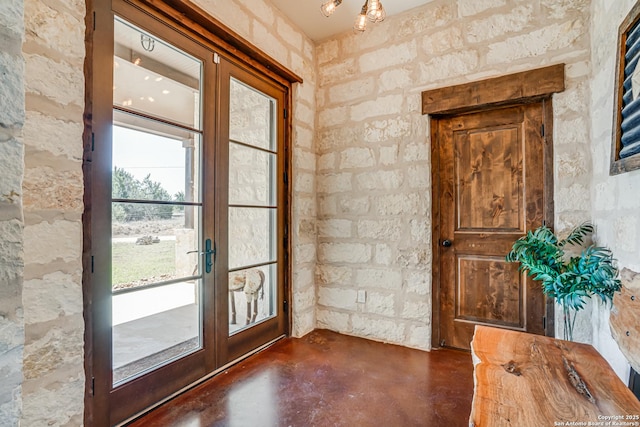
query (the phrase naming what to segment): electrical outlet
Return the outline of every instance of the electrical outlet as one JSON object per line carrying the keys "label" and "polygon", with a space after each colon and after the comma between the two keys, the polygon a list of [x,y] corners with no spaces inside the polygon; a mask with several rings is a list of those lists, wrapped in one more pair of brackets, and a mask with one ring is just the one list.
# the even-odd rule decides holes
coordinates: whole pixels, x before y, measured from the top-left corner
{"label": "electrical outlet", "polygon": [[365,303],[366,301],[366,290],[358,290],[357,293],[357,303]]}

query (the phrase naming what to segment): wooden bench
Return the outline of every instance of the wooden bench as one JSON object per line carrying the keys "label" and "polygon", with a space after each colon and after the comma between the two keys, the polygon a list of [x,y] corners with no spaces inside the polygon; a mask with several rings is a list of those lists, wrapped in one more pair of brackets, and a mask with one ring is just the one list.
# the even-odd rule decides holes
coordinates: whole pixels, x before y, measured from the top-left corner
{"label": "wooden bench", "polygon": [[609,365],[592,346],[535,335],[477,325],[471,346],[474,368],[474,378],[475,388],[469,425],[475,427],[491,427],[516,426],[520,427],[575,426],[640,426],[640,402],[618,377]]}

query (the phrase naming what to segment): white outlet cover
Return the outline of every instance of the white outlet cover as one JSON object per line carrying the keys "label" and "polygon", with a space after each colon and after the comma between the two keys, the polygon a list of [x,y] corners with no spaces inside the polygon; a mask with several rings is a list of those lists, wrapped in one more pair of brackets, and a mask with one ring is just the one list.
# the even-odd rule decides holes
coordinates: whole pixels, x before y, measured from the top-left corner
{"label": "white outlet cover", "polygon": [[366,290],[358,290],[357,293],[357,303],[365,303],[366,301]]}

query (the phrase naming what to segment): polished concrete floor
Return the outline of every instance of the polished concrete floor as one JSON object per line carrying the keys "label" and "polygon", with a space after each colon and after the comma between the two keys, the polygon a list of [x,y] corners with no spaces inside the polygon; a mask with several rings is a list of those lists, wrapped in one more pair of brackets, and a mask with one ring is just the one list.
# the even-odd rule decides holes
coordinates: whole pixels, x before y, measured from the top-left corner
{"label": "polished concrete floor", "polygon": [[317,330],[299,339],[287,338],[227,370],[208,381],[181,395],[134,422],[130,426],[194,427],[215,426],[246,427],[375,426],[394,427],[425,426],[444,427],[467,426],[473,392],[472,361],[469,353],[447,349],[425,352],[346,336],[324,330]]}

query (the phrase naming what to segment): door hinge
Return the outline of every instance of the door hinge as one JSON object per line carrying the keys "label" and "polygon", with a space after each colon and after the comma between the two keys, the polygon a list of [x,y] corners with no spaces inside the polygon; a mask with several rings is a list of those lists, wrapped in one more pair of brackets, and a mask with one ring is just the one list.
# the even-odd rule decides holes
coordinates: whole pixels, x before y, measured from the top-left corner
{"label": "door hinge", "polygon": [[91,151],[93,152],[95,148],[95,135],[92,131],[91,136]]}
{"label": "door hinge", "polygon": [[285,185],[286,184],[288,184],[288,176],[287,172],[284,172],[283,177]]}
{"label": "door hinge", "polygon": [[288,117],[288,110],[286,109],[283,110],[284,114],[284,118],[287,119]]}
{"label": "door hinge", "polygon": [[94,10],[92,16],[92,22],[93,30],[95,33],[96,27],[96,13]]}
{"label": "door hinge", "polygon": [[92,377],[91,380],[91,391],[90,389],[91,396],[94,396],[95,394],[95,377]]}
{"label": "door hinge", "polygon": [[544,137],[545,135],[545,128],[544,124],[542,124],[540,130],[541,136]]}
{"label": "door hinge", "polygon": [[543,330],[547,331],[546,330],[547,327],[546,322],[546,316],[543,316]]}
{"label": "door hinge", "polygon": [[217,64],[221,63],[220,62],[220,58],[219,54],[214,52],[213,57],[213,62]]}
{"label": "door hinge", "polygon": [[283,302],[283,310],[286,314],[288,311],[288,303],[285,299]]}
{"label": "door hinge", "polygon": [[94,256],[91,256],[91,273],[94,273]]}

